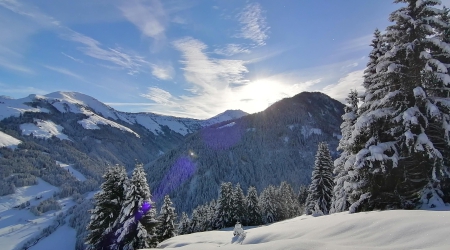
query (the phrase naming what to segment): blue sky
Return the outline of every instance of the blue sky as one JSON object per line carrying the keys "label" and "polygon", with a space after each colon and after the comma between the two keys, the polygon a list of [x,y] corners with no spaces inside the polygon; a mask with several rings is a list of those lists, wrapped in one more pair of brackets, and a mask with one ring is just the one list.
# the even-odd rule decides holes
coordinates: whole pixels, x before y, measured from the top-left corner
{"label": "blue sky", "polygon": [[[18,98],[33,94],[45,94],[56,91],[75,91],[90,95],[118,110],[134,112],[145,111],[185,117],[207,118],[229,109],[241,109],[250,113],[261,111],[276,101],[306,91],[320,91],[342,101],[351,88],[361,89],[362,73],[367,62],[370,41],[375,27],[383,30],[389,24],[388,17],[391,12],[401,6],[390,0],[300,1],[187,0],[0,0],[0,94]],[[443,0],[444,5],[450,6],[450,0]]]}

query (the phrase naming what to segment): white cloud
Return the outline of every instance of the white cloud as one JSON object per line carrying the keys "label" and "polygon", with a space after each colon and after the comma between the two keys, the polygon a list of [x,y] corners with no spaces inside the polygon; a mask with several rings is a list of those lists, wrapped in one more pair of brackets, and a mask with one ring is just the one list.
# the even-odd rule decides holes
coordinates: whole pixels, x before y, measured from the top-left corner
{"label": "white cloud", "polygon": [[1,58],[0,59],[0,67],[6,68],[6,69],[20,72],[30,74],[34,73],[35,72],[27,67],[23,66],[19,64],[14,63],[10,60],[5,60]]}
{"label": "white cloud", "polygon": [[72,60],[76,62],[83,63],[83,61],[81,59],[75,58],[63,52],[61,52],[61,54]]}
{"label": "white cloud", "polygon": [[153,101],[159,104],[168,105],[174,105],[175,103],[174,101],[176,100],[170,93],[162,89],[155,87],[149,87],[148,90],[148,92],[144,94],[141,94],[140,96]]}
{"label": "white cloud", "polygon": [[167,18],[163,6],[159,0],[151,0],[147,1],[137,0],[126,0],[124,4],[119,7],[125,17],[139,29],[145,36],[150,37],[156,39],[160,39],[164,37],[165,26],[167,21]]}
{"label": "white cloud", "polygon": [[213,50],[215,51],[213,52],[220,55],[231,56],[238,54],[242,54],[242,53],[246,54],[250,53],[250,50],[241,46],[242,45],[236,44],[228,44],[223,48]]}
{"label": "white cloud", "polygon": [[190,83],[194,84],[196,89],[200,88],[200,91],[211,93],[227,87],[231,84],[244,83],[243,75],[249,71],[245,66],[245,62],[241,60],[230,60],[209,58],[205,51],[207,49],[207,45],[198,40],[186,36],[186,38],[180,39],[173,42],[174,47],[182,53],[183,60],[181,62],[185,67],[183,67],[185,79]]}
{"label": "white cloud", "polygon": [[238,14],[238,19],[242,26],[241,31],[237,36],[242,38],[249,39],[256,43],[256,45],[261,46],[266,44],[265,41],[269,38],[268,34],[269,27],[266,22],[266,18],[263,10],[260,4],[256,3],[251,3],[246,6],[242,12]]}
{"label": "white cloud", "polygon": [[103,49],[101,43],[94,39],[69,29],[66,29],[66,33],[63,38],[85,45],[82,47],[77,48],[88,56],[101,60],[107,61],[120,67],[127,70],[129,74],[133,75],[139,72],[143,66],[149,64],[143,57],[129,53],[124,52],[122,48],[111,48]]}
{"label": "white cloud", "polygon": [[342,102],[344,102],[348,94],[351,89],[356,90],[359,92],[365,91],[362,85],[363,79],[364,69],[348,73],[345,77],[340,78],[337,84],[332,84],[324,87],[321,91],[333,98],[334,98]]}
{"label": "white cloud", "polygon": [[43,65],[44,67],[48,69],[59,73],[62,74],[76,78],[84,81],[84,78],[81,76],[67,69],[59,67],[55,67],[47,65]]}
{"label": "white cloud", "polygon": [[155,64],[151,64],[152,72],[153,75],[159,79],[164,80],[168,80],[172,79],[174,74],[174,70],[172,66],[169,64],[165,64],[159,65]]}

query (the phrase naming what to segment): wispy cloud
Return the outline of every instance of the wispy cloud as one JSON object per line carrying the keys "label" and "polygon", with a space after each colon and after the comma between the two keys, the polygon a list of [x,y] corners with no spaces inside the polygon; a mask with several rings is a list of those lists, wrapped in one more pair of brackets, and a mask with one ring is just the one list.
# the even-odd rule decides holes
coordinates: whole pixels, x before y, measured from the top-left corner
{"label": "wispy cloud", "polygon": [[47,65],[43,65],[44,67],[48,69],[59,73],[62,74],[76,78],[84,81],[84,78],[81,76],[67,69],[59,67],[55,67]]}
{"label": "wispy cloud", "polygon": [[61,52],[61,54],[74,61],[79,63],[83,63],[84,62],[80,59],[75,58],[63,52]]}
{"label": "wispy cloud", "polygon": [[183,67],[185,79],[189,82],[193,84],[203,92],[215,92],[220,89],[227,87],[231,84],[245,82],[243,75],[249,71],[245,66],[245,62],[241,60],[230,60],[209,58],[205,51],[207,49],[207,45],[198,40],[188,37],[187,37],[173,42],[174,47],[182,53],[183,60],[181,62],[185,67]]}
{"label": "wispy cloud", "polygon": [[129,53],[124,52],[121,48],[101,48],[103,47],[101,43],[94,39],[69,29],[66,29],[66,33],[62,37],[68,40],[79,43],[83,44],[85,46],[77,48],[85,54],[91,57],[101,60],[109,62],[127,70],[128,74],[132,75],[138,73],[144,65],[148,65],[148,62],[142,57],[138,55],[133,55]]}
{"label": "wispy cloud", "polygon": [[338,83],[336,84],[332,84],[324,87],[321,91],[330,96],[342,102],[344,102],[348,94],[351,89],[357,90],[358,92],[362,92],[364,89],[362,85],[363,81],[364,68],[363,70],[359,70],[348,73],[347,75],[339,79]]}
{"label": "wispy cloud", "polygon": [[164,80],[168,80],[172,79],[174,74],[174,70],[172,66],[169,64],[151,64],[152,74],[159,79]]}
{"label": "wispy cloud", "polygon": [[167,17],[165,12],[163,6],[159,0],[151,0],[147,1],[137,0],[126,0],[124,4],[119,7],[125,17],[139,29],[145,36],[150,37],[156,39],[160,39],[164,38],[164,34],[165,28],[167,21]]}
{"label": "wispy cloud", "polygon": [[140,96],[153,101],[159,104],[168,105],[173,104],[171,105],[175,104],[176,98],[175,98],[168,92],[162,89],[155,87],[149,87],[148,90],[148,92],[144,94],[141,94]]}
{"label": "wispy cloud", "polygon": [[270,28],[267,24],[263,9],[259,3],[251,3],[246,6],[243,11],[238,14],[238,19],[242,26],[240,32],[237,36],[242,38],[249,39],[256,43],[257,46],[261,46],[266,44],[266,40],[269,38],[268,31]]}
{"label": "wispy cloud", "polygon": [[5,60],[1,58],[0,59],[0,67],[2,67],[8,70],[16,71],[29,74],[33,74],[34,72],[34,71],[27,67],[23,66],[19,64],[13,63],[13,62],[9,60]]}
{"label": "wispy cloud", "polygon": [[219,54],[217,55],[232,56],[238,54],[242,54],[242,53],[246,54],[250,53],[250,51],[249,49],[242,46],[243,45],[235,44],[227,44],[224,48],[216,49],[215,48],[214,53]]}

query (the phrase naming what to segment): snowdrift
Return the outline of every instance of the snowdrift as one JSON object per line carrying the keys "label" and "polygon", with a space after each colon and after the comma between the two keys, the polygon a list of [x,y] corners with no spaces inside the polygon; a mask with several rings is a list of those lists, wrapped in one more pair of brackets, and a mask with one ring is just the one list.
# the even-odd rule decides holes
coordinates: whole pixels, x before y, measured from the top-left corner
{"label": "snowdrift", "polygon": [[262,249],[340,249],[344,250],[353,249],[436,249],[450,249],[450,208],[439,210],[416,210],[412,211],[408,210],[377,211],[353,214],[341,213],[318,217],[302,216],[269,225],[246,229],[247,236],[240,246],[233,235],[232,229],[226,229],[219,231],[205,232],[179,236],[167,240],[160,244],[158,248],[173,249],[218,249]]}

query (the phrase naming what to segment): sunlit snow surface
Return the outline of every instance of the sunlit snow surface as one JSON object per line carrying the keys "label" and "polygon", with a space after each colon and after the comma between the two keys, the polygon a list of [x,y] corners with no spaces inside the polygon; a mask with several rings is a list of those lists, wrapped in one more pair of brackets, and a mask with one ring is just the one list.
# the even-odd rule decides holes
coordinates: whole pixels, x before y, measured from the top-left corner
{"label": "sunlit snow surface", "polygon": [[21,143],[21,141],[11,136],[0,131],[0,147],[6,147],[13,148],[17,148],[17,145]]}
{"label": "sunlit snow surface", "polygon": [[72,165],[67,164],[56,161],[57,164],[61,167],[68,170],[68,172],[74,176],[77,180],[81,181],[85,181],[86,179],[86,177],[81,173],[75,169],[74,169]]}
{"label": "sunlit snow surface", "polygon": [[63,127],[54,123],[51,121],[47,121],[38,119],[34,119],[34,123],[29,123],[21,124],[20,127],[22,134],[27,135],[33,134],[34,137],[47,139],[52,137],[53,136],[54,136],[62,140],[69,140],[69,138],[66,134],[62,133]]}
{"label": "sunlit snow surface", "polygon": [[171,249],[190,249],[194,250],[213,249],[292,249],[300,250],[306,249],[336,249],[341,250],[356,249],[360,250],[365,249],[431,249],[436,250],[450,249],[450,208],[446,208],[441,211],[407,210],[377,211],[357,214],[341,213],[318,217],[302,216],[269,225],[252,228],[245,228],[247,235],[241,246],[236,243],[236,239],[230,229],[178,236],[167,240],[160,244],[160,248]]}

